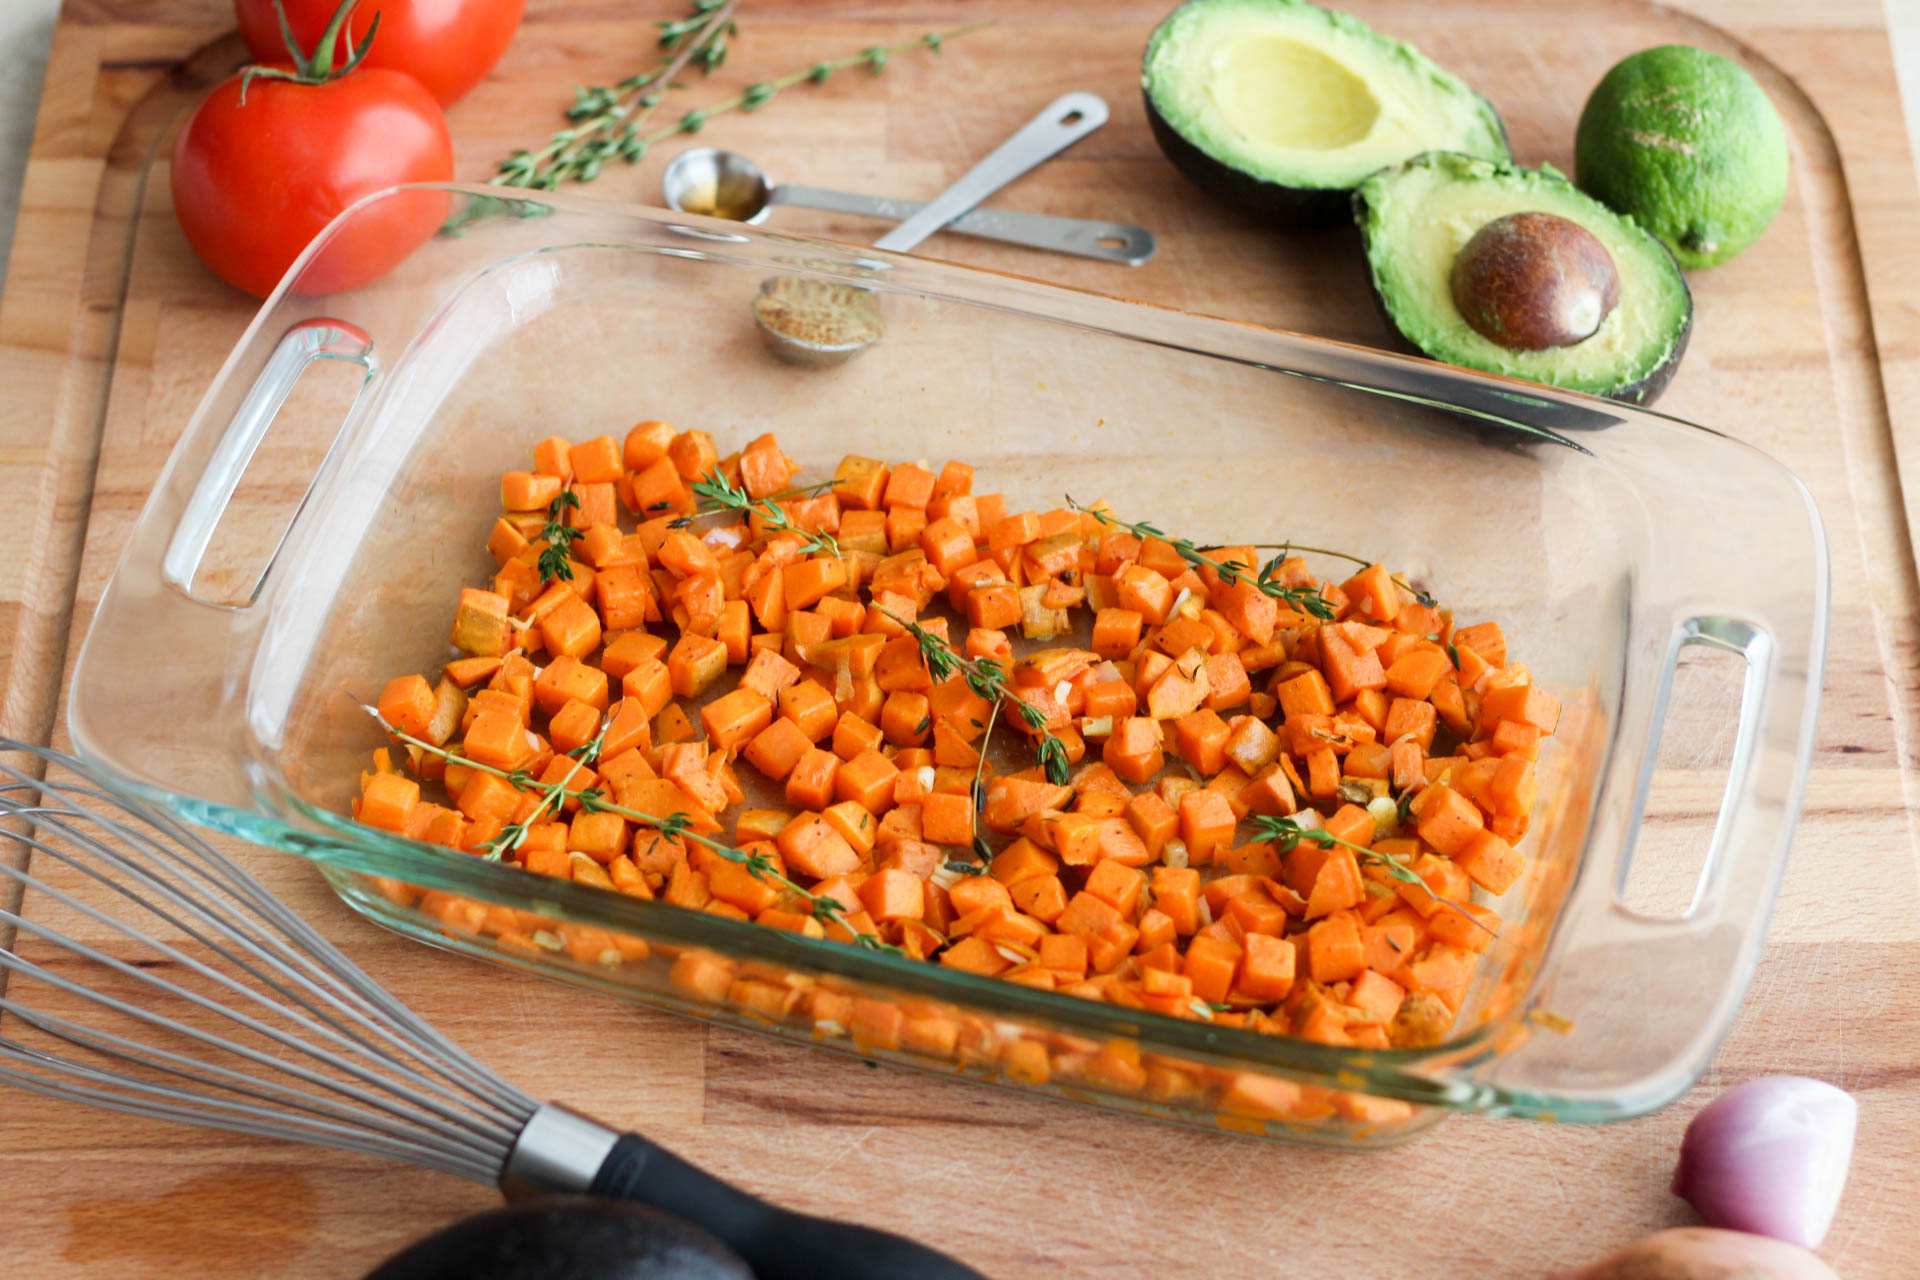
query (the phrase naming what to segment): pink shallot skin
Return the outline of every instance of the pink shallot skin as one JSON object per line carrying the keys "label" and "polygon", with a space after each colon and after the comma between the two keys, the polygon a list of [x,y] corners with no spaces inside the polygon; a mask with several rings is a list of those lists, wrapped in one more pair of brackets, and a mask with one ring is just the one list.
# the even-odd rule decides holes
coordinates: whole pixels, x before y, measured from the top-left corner
{"label": "pink shallot skin", "polygon": [[1699,1112],[1687,1129],[1672,1187],[1712,1225],[1771,1237],[1807,1248],[1817,1247],[1829,1230],[1847,1175],[1857,1118],[1857,1105],[1849,1094],[1822,1081],[1781,1075],[1752,1080],[1727,1091]]}

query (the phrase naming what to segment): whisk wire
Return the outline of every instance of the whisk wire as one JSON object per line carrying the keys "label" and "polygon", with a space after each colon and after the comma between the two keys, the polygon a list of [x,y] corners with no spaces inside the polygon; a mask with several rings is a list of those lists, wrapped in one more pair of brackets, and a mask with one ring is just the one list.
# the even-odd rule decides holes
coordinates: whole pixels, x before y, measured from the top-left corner
{"label": "whisk wire", "polygon": [[[372,1090],[324,1075],[298,1062],[281,1059],[62,977],[19,957],[0,954],[0,966],[125,1016],[322,1088],[336,1091],[379,1111],[414,1121],[445,1141],[480,1152],[502,1152],[501,1139],[491,1143],[430,1115],[413,1112]],[[184,988],[2,910],[0,919],[11,919],[19,927],[105,968],[140,978],[149,985],[190,1004],[228,1018],[242,1026],[295,1051],[325,1061],[360,1080],[391,1091],[392,1083],[351,1063],[327,1058],[325,1052],[264,1022],[218,1004]]]}
{"label": "whisk wire", "polygon": [[[366,974],[293,911],[191,829],[166,814],[132,806],[125,799],[107,791],[63,783],[41,782],[0,762],[0,771],[17,779],[11,786],[0,786],[0,795],[23,786],[64,798],[75,792],[128,810],[175,843],[171,844],[99,813],[70,807],[61,810],[107,829],[157,862],[176,863],[258,917],[269,931],[259,938],[276,956],[359,1007],[357,1019],[404,1053],[424,1060],[458,1086],[496,1108],[510,1125],[521,1125],[537,1104],[532,1098],[501,1079],[444,1036]],[[203,912],[201,916],[217,929],[235,927]],[[36,750],[34,754],[57,761],[55,754]],[[129,869],[142,870],[137,863],[125,861]],[[0,798],[0,813],[10,806]],[[191,907],[191,896],[178,899]]]}
{"label": "whisk wire", "polygon": [[[84,941],[21,908],[0,914],[17,931],[14,945],[0,948],[0,970],[16,979],[0,998],[0,1016],[97,1057],[98,1063],[28,1045],[0,1029],[0,1083],[135,1114],[323,1144],[405,1160],[468,1177],[492,1181],[537,1104],[435,1031],[235,863],[182,824],[79,772],[82,765],[53,753],[0,740],[0,750],[23,751],[78,774],[82,782],[38,778],[0,760],[0,819],[10,819],[0,837],[119,896],[127,911],[103,908],[34,871],[0,863],[0,872],[44,899],[142,949],[137,960],[123,959],[119,945]],[[105,1016],[118,1017],[195,1047],[182,1052],[30,1003],[23,979]],[[28,939],[131,983],[143,994],[125,1000],[19,953]],[[207,1029],[203,1013],[236,1030]],[[168,1005],[193,1014],[190,1021],[159,1010]]]}
{"label": "whisk wire", "polygon": [[[106,1056],[113,1056],[180,1078],[267,1103],[277,1103],[319,1117],[363,1125],[403,1141],[415,1132],[409,1125],[383,1115],[308,1094],[211,1063],[203,1062],[22,1006],[0,996],[0,1009],[12,1013],[23,1023]],[[146,1087],[167,1096],[192,1097],[190,1093],[168,1085],[153,1084]],[[39,1055],[43,1065],[57,1060],[51,1055]]]}
{"label": "whisk wire", "polygon": [[[81,868],[134,902],[197,939],[277,993],[305,1014],[286,1007],[139,929],[12,868],[0,867],[0,871],[35,886],[39,891],[215,983],[236,996],[249,1001],[328,1041],[334,1048],[376,1065],[372,1070],[348,1058],[337,1059],[335,1065],[365,1082],[390,1089],[380,1072],[403,1073],[412,1089],[435,1095],[463,1109],[468,1101],[428,1076],[412,1071],[389,1055],[409,1049],[405,1041],[323,990],[313,993],[388,1043],[386,1054],[340,1026],[305,999],[161,909],[130,886]],[[322,1051],[234,1009],[191,993],[151,972],[99,954],[40,926],[22,923],[27,929],[61,946],[186,999],[258,1033],[318,1057]],[[154,890],[204,916],[195,904],[139,867],[115,860],[126,871],[137,875]],[[409,1097],[412,1102],[455,1124],[467,1124],[466,1113],[437,1105],[428,1098]],[[71,866],[76,861],[43,840],[24,836],[21,841]],[[260,954],[260,946],[233,922],[228,922],[228,934],[241,948]],[[497,1144],[505,1130],[498,1124],[487,1125],[483,1139]],[[287,977],[312,991],[296,972]],[[72,839],[79,834],[55,821]]]}
{"label": "whisk wire", "polygon": [[[70,1076],[102,1082],[109,1088],[97,1089],[64,1081],[57,1083],[0,1065],[0,1082],[40,1095],[64,1101],[77,1101],[123,1113],[277,1139],[296,1139],[410,1162],[481,1181],[491,1180],[498,1170],[495,1165],[456,1156],[423,1143],[382,1142],[357,1126],[328,1125],[264,1109],[249,1109],[169,1091],[116,1073],[98,1070],[51,1055],[36,1054],[0,1036],[0,1061],[26,1059]],[[165,1102],[146,1101],[132,1094],[165,1097]]]}

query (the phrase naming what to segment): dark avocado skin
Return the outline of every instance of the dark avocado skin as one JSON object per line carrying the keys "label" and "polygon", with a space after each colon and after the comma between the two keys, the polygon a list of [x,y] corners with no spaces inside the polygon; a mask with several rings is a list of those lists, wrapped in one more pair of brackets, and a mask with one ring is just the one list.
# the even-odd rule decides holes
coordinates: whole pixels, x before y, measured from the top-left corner
{"label": "dark avocado skin", "polygon": [[[1643,378],[1609,393],[1607,399],[1639,407],[1649,406],[1665,391],[1677,371],[1689,343],[1694,314],[1690,289],[1680,274],[1681,287],[1688,295],[1688,305],[1679,335],[1668,358]],[[1425,352],[1407,339],[1399,330],[1363,253],[1362,262],[1369,290],[1378,311],[1395,339],[1399,350],[1409,354],[1425,356]],[[1364,248],[1366,203],[1363,194],[1355,190],[1351,195],[1349,211],[1356,224],[1361,227]]]}
{"label": "dark avocado skin", "polygon": [[671,1214],[633,1203],[580,1197],[524,1201],[470,1216],[421,1240],[379,1265],[364,1280],[754,1280],[749,1266],[710,1234]]}
{"label": "dark avocado skin", "polygon": [[[1337,224],[1352,219],[1356,197],[1350,188],[1315,188],[1288,186],[1226,165],[1187,140],[1158,110],[1150,90],[1143,88],[1142,94],[1151,131],[1163,154],[1181,173],[1205,193],[1242,210],[1265,224],[1284,227],[1311,227]],[[1494,113],[1499,122],[1502,145],[1511,151],[1510,142],[1503,120]]]}
{"label": "dark avocado skin", "polygon": [[1157,109],[1150,91],[1143,89],[1142,94],[1153,136],[1166,158],[1190,181],[1208,195],[1236,207],[1264,223],[1283,227],[1308,227],[1330,225],[1352,215],[1348,190],[1291,187],[1268,181],[1219,162],[1183,137]]}

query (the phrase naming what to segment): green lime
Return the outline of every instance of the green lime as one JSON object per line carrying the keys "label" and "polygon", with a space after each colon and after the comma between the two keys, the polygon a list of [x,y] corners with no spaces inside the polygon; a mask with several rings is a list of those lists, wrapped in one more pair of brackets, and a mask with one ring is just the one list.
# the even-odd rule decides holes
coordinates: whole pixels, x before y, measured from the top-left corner
{"label": "green lime", "polygon": [[1666,45],[1637,52],[1614,66],[1593,90],[1580,117],[1576,138],[1576,180],[1579,186],[1617,211],[1630,216],[1667,245],[1683,268],[1699,269],[1729,260],[1757,238],[1770,224],[1786,196],[1789,161],[1784,125],[1766,94],[1744,69],[1721,55],[1682,45]]}

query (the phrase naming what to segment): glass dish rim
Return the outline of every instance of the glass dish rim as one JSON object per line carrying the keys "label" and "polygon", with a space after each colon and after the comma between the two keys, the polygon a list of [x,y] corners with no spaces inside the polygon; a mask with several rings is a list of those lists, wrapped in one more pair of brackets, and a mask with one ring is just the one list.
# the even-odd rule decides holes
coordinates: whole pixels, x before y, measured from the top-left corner
{"label": "glass dish rim", "polygon": [[[1641,419],[1699,431],[1761,458],[1796,485],[1817,520],[1819,511],[1802,481],[1763,451],[1712,428],[1664,413],[1350,343],[1041,281],[1024,275],[876,252],[867,247],[638,206],[542,192],[503,197],[496,186],[457,184],[412,184],[477,199],[504,200],[550,215],[625,220],[701,240],[703,248],[584,238],[506,254],[440,284],[427,325],[484,277],[527,257],[578,247],[600,247],[709,261],[731,267],[768,265],[978,309],[1010,314],[1446,410],[1593,456],[1593,452],[1560,432],[1446,398],[1447,391],[1476,390],[1512,406],[1573,409],[1595,428]],[[1507,1009],[1435,1047],[1379,1050],[1329,1045],[1182,1020],[1036,990],[692,912],[674,911],[557,881],[540,884],[541,896],[557,898],[569,913],[589,919],[640,913],[623,924],[731,954],[766,952],[764,958],[900,987],[972,1007],[999,1006],[1011,1017],[1033,1016],[1093,1035],[1133,1035],[1147,1048],[1164,1047],[1321,1082],[1338,1075],[1365,1092],[1450,1109],[1596,1120],[1639,1114],[1665,1098],[1579,1102],[1471,1078],[1474,1064],[1502,1055],[1494,1039],[1524,1028],[1567,922],[1557,917],[1540,942],[1526,987]],[[189,796],[126,776],[75,733],[80,750],[146,798],[190,821],[333,866],[424,883],[443,870],[456,888],[496,902],[523,903],[532,889],[513,868],[479,866],[309,805],[260,766],[256,742],[246,736],[256,808],[246,810]],[[1425,394],[1359,383],[1199,344],[1209,330],[1267,348],[1272,357],[1319,350],[1383,371],[1398,370]],[[330,233],[367,205],[409,188],[393,188],[360,200],[331,223],[262,306],[194,412],[196,422],[237,359],[280,312],[303,268]],[[1571,901],[1592,871],[1591,828],[1585,831],[1561,901]],[[777,257],[794,250],[828,254],[845,266]],[[1179,341],[1146,332],[1167,324],[1200,330]],[[1604,759],[1613,757],[1620,726],[1608,725]],[[1073,312],[1075,308],[1110,312],[1112,325]],[[1824,653],[1828,611],[1823,600],[1819,636]],[[1438,1078],[1408,1070],[1416,1066],[1445,1069]],[[879,280],[863,268],[885,268]]]}

